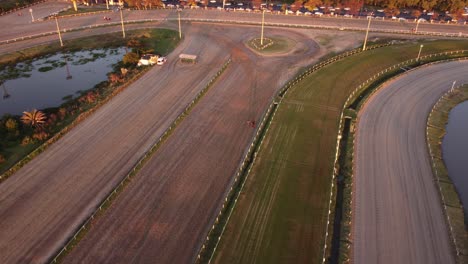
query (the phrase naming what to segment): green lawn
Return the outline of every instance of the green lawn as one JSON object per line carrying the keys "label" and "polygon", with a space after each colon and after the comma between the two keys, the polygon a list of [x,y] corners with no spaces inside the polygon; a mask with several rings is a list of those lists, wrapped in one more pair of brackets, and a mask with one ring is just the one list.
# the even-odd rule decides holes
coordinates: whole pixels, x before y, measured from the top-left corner
{"label": "green lawn", "polygon": [[[402,45],[380,48],[346,58],[311,74],[288,92],[278,109],[236,206],[219,244],[213,260],[217,263],[321,263],[322,258],[330,192],[330,187],[339,121],[341,110],[348,95],[361,83],[376,73],[392,65],[416,57],[420,43],[407,43]],[[468,49],[468,41],[432,41],[425,42],[422,55],[447,50]]]}
{"label": "green lawn", "polygon": [[[101,6],[83,7],[77,7],[77,11],[75,11],[73,7],[69,9],[62,11],[58,13],[59,16],[70,15],[88,13],[102,11],[107,11],[106,5],[99,5]],[[111,12],[112,8],[112,6],[110,6],[110,11],[108,12]]]}

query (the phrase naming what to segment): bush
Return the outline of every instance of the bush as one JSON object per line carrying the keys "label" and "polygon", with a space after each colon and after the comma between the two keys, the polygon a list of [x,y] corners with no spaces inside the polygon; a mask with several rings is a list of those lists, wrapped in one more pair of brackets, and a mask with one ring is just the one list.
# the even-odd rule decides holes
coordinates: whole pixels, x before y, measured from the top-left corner
{"label": "bush", "polygon": [[16,131],[18,127],[18,122],[15,120],[11,118],[10,118],[6,121],[5,125],[6,129],[10,132],[16,132]]}
{"label": "bush", "polygon": [[133,65],[137,64],[140,58],[139,58],[138,54],[137,54],[133,52],[128,52],[130,53],[125,54],[123,58],[123,63],[127,65]]}

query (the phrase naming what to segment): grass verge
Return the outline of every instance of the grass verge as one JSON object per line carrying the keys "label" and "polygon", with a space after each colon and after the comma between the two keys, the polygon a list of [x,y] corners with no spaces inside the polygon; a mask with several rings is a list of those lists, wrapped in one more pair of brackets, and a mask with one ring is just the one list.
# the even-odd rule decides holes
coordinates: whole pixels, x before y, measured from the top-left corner
{"label": "grass verge", "polygon": [[[284,96],[276,111],[260,149],[256,154],[256,160],[240,194],[235,208],[226,225],[213,259],[217,263],[301,263],[306,262],[321,263],[327,261],[331,255],[330,246],[333,229],[334,214],[331,209],[335,206],[334,201],[336,194],[335,178],[337,170],[333,161],[337,154],[336,143],[337,132],[340,127],[340,117],[342,108],[354,88],[374,75],[390,66],[412,58],[417,54],[420,43],[410,42],[371,50],[324,64],[320,63],[312,67],[289,84],[279,92],[279,97]],[[468,49],[468,43],[461,41],[433,41],[424,43],[425,54],[449,50]]]}
{"label": "grass verge", "polygon": [[73,7],[63,11],[58,12],[58,16],[71,16],[79,14],[84,14],[89,13],[100,12],[104,11],[105,12],[111,12],[111,10],[108,10],[104,4],[104,6],[100,6],[84,7],[77,7],[77,11],[75,11]]}
{"label": "grass verge", "polygon": [[458,263],[468,263],[468,238],[466,220],[464,213],[463,207],[460,201],[456,188],[450,178],[442,157],[442,139],[445,134],[445,128],[448,121],[450,110],[461,102],[468,100],[468,85],[463,86],[445,94],[434,106],[428,119],[427,126],[427,141],[432,161],[433,171],[439,184],[441,194],[444,198],[444,207],[449,218],[452,230],[452,235],[457,251],[458,259]]}

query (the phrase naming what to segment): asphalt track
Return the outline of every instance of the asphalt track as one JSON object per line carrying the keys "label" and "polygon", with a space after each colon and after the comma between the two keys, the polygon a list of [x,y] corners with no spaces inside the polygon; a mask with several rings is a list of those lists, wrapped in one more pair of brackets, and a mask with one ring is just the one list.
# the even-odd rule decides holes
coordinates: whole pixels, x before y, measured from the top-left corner
{"label": "asphalt track", "polygon": [[353,263],[455,263],[453,246],[450,240],[446,221],[436,183],[433,176],[425,138],[426,121],[430,110],[443,93],[450,89],[454,80],[459,84],[468,82],[468,61],[436,64],[412,71],[396,79],[385,84],[381,90],[371,97],[359,114],[356,138],[355,157],[355,172],[353,212],[353,244],[352,253]]}

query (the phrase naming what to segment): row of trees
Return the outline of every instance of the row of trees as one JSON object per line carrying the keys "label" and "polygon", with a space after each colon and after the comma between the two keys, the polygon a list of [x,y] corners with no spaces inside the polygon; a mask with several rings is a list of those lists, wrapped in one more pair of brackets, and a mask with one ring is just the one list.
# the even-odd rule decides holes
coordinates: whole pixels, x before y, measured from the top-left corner
{"label": "row of trees", "polygon": [[364,3],[367,5],[379,6],[387,8],[415,8],[425,10],[429,10],[448,11],[453,13],[464,9],[468,4],[468,0],[364,0]]}

